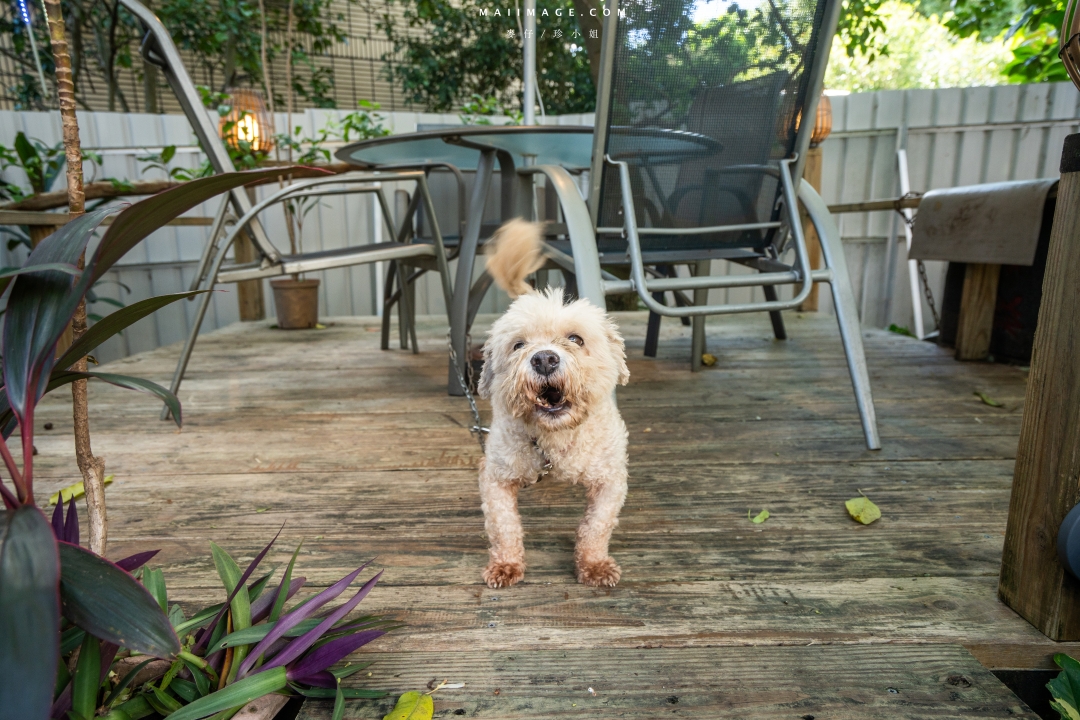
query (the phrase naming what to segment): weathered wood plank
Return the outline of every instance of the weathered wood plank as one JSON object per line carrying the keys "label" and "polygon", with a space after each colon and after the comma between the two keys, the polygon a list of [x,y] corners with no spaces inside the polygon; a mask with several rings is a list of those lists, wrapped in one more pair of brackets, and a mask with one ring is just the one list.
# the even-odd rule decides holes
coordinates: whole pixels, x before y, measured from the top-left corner
{"label": "weathered wood plank", "polygon": [[1002,599],[1054,640],[1080,640],[1080,582],[1064,572],[1057,555],[1057,531],[1066,515],[1080,499],[1076,480],[1080,470],[1080,373],[1076,359],[1080,344],[1080,261],[1076,253],[1077,223],[1080,218],[1080,134],[1067,137],[1061,159],[1061,178],[1033,355],[1032,374],[1020,439],[1002,568],[1000,591]]}
{"label": "weathered wood plank", "polygon": [[[445,679],[465,687],[434,692],[436,717],[519,718],[655,718],[663,716],[706,718],[796,718],[803,717],[915,718],[948,717],[981,718],[1038,718],[967,652],[955,646],[847,647],[612,650],[370,654],[370,676],[352,680],[363,686],[392,690],[392,696],[384,700],[349,702],[345,718],[377,718],[390,711],[399,692],[432,688]],[[300,720],[325,720],[331,716],[332,703],[308,701],[301,711]]]}
{"label": "weathered wood plank", "polygon": [[1001,265],[986,263],[967,263],[965,273],[956,339],[956,360],[984,360],[989,351]]}

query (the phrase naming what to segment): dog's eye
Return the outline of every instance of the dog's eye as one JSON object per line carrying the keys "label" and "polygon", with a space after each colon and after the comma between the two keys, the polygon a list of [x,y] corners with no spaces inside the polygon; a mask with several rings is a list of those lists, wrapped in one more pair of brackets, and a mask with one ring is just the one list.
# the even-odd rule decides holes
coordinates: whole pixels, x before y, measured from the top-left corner
{"label": "dog's eye", "polygon": [[523,341],[519,341],[514,344],[513,349],[515,351],[520,350],[524,348],[525,344]]}
{"label": "dog's eye", "polygon": [[575,334],[568,335],[568,340],[580,346],[584,346],[584,341],[579,335]]}

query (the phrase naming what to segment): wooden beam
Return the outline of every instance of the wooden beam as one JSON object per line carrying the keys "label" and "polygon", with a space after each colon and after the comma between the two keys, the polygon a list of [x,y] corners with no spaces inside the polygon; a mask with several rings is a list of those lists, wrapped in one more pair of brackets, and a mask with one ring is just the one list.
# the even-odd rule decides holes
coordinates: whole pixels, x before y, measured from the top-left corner
{"label": "wooden beam", "polygon": [[[811,269],[818,269],[822,267],[822,251],[819,239],[815,228],[809,217],[805,212],[801,212],[803,230]],[[808,148],[804,169],[803,180],[811,185],[819,194],[821,190],[822,160],[822,149],[818,146]],[[799,307],[799,311],[817,311],[819,307],[819,294],[820,284],[814,283],[806,300]]]}
{"label": "wooden beam", "polygon": [[1057,558],[1056,535],[1064,516],[1080,499],[1080,365],[1080,221],[1080,133],[1066,137],[1061,162],[1061,178],[1050,243],[1019,442],[999,584],[1000,598],[1052,640],[1080,640],[1080,582],[1065,573]]}
{"label": "wooden beam", "polygon": [[957,360],[983,360],[988,356],[990,345],[1000,270],[1000,264],[968,263],[966,267],[961,300],[955,346]]}
{"label": "wooden beam", "polygon": [[[0,225],[27,225],[33,227],[55,227],[65,225],[70,219],[69,213],[59,213],[15,210],[0,210]],[[178,217],[166,224],[172,226],[211,226],[214,218],[207,217]],[[109,225],[113,220],[113,215],[105,219],[103,225]]]}
{"label": "wooden beam", "polygon": [[918,208],[922,197],[910,196],[898,198],[836,204],[828,206],[831,213],[836,214],[843,213],[864,212],[909,209]]}

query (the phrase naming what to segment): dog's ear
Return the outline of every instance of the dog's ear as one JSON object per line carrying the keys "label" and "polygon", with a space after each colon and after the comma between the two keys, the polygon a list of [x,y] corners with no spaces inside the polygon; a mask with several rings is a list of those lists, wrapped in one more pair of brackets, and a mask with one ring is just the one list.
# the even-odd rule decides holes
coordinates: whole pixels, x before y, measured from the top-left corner
{"label": "dog's ear", "polygon": [[627,385],[630,375],[626,362],[625,347],[624,341],[616,326],[609,321],[606,328],[606,334],[610,347],[612,355],[618,370],[618,376],[617,381],[619,385]]}
{"label": "dog's ear", "polygon": [[484,361],[477,387],[477,392],[480,397],[484,399],[490,399],[495,372],[493,367],[494,361],[490,341],[483,346],[483,357]]}

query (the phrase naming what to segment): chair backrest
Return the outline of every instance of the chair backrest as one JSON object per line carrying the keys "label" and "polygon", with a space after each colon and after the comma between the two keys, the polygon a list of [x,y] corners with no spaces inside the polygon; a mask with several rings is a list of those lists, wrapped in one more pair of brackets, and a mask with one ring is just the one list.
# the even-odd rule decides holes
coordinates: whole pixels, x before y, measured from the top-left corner
{"label": "chair backrest", "polygon": [[[596,162],[605,155],[629,163],[638,224],[642,228],[693,228],[772,221],[778,219],[780,191],[777,161],[807,148],[810,127],[799,129],[802,112],[814,110],[835,25],[838,0],[751,0],[725,6],[722,0],[652,0],[622,3],[605,21],[605,50],[602,66],[590,204],[598,227],[622,227],[622,195],[616,170]],[[757,230],[718,234],[643,237],[643,245],[665,247],[763,246],[769,242],[770,232]]]}

